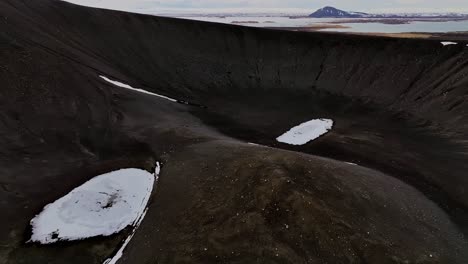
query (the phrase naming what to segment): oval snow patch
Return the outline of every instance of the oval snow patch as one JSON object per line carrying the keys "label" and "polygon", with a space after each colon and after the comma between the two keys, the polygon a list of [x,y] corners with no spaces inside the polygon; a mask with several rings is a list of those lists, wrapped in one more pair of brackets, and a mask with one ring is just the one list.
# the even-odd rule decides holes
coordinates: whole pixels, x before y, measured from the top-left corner
{"label": "oval snow patch", "polygon": [[307,143],[317,138],[326,133],[331,129],[333,125],[333,121],[329,119],[316,119],[306,122],[294,127],[276,139],[278,140],[276,141],[293,145],[302,145]]}
{"label": "oval snow patch", "polygon": [[444,46],[453,45],[458,45],[456,44],[458,43],[449,41],[445,41],[440,43]]}
{"label": "oval snow patch", "polygon": [[32,234],[30,241],[45,244],[66,240],[78,240],[98,236],[108,236],[119,232],[130,225],[134,225],[143,213],[150,196],[155,178],[154,175],[144,170],[130,168],[132,169],[123,169],[98,176],[71,191],[70,193],[45,207],[41,213],[31,220]]}

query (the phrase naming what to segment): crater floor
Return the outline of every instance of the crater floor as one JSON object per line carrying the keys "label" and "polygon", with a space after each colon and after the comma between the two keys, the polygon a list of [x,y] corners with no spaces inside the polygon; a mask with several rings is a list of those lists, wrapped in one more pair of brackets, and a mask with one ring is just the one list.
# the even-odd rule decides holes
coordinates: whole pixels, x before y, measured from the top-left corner
{"label": "crater floor", "polygon": [[[467,135],[468,49],[463,40],[456,40],[460,45],[441,46],[440,40],[408,39],[270,30],[157,17],[82,7],[59,1],[4,0],[0,2],[0,81],[0,203],[3,216],[0,220],[0,263],[102,263],[116,254],[125,244],[119,263],[465,263],[468,258],[468,177]],[[126,230],[112,236],[42,245],[25,243],[31,236],[30,220],[45,207],[97,175],[124,168],[140,168],[150,172],[159,160],[162,168],[157,187],[152,191],[145,217],[136,231]],[[279,136],[301,123],[318,118],[333,119],[333,129],[304,145],[291,145],[276,141]]]}

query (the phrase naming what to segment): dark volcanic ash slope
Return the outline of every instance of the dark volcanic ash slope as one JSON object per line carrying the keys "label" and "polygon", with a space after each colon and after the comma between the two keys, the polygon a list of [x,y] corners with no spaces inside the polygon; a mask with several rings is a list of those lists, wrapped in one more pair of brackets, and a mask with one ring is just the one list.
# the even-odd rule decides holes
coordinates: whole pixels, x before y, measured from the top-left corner
{"label": "dark volcanic ash slope", "polygon": [[[101,263],[114,252],[123,235],[48,246],[28,245],[29,222],[43,207],[99,173],[130,166],[150,168],[156,159],[164,162],[162,173],[145,219],[126,250],[120,263],[463,263],[468,259],[468,246],[465,237],[468,232],[468,158],[467,154],[468,124],[468,49],[465,44],[443,47],[438,41],[287,32],[206,23],[87,8],[56,1],[1,0],[0,5],[0,145],[0,199],[2,203],[0,263]],[[306,145],[293,147],[275,142],[276,137],[300,122],[321,117],[334,119],[335,125],[330,133]],[[185,105],[119,88],[101,79],[99,74],[153,92],[193,103]],[[270,147],[249,145],[243,142],[259,143]]]}

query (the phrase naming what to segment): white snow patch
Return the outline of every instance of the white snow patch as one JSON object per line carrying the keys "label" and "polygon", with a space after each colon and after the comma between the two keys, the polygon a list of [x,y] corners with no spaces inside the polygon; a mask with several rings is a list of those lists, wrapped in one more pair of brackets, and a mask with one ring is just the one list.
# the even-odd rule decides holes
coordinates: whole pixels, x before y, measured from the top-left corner
{"label": "white snow patch", "polygon": [[114,84],[116,86],[123,88],[128,89],[142,93],[155,96],[168,100],[172,102],[177,102],[177,100],[172,98],[154,93],[138,88],[134,88],[129,85],[116,81],[110,79],[104,76],[100,75],[99,77],[110,83]]}
{"label": "white snow patch", "polygon": [[446,42],[442,42],[440,43],[444,46],[452,45],[456,45],[459,44],[455,42],[445,41]]}
{"label": "white snow patch", "polygon": [[[135,226],[131,234],[126,239],[123,243],[122,245],[115,255],[111,258],[109,258],[102,263],[105,264],[116,264],[119,259],[123,256],[123,252],[133,237],[136,231],[140,225],[142,221],[145,216],[148,209],[146,208],[142,215],[140,217],[136,224],[133,226]],[[158,180],[160,172],[160,163],[156,161],[156,165],[154,175],[156,181]]]}
{"label": "white snow patch", "polygon": [[155,180],[157,181],[159,177],[160,171],[161,170],[160,163],[158,162],[156,162],[155,173],[154,171]]}
{"label": "white snow patch", "polygon": [[287,132],[277,138],[277,141],[280,142],[289,144],[294,145],[303,145],[317,138],[326,133],[331,129],[333,125],[333,121],[330,119],[316,119],[303,123],[291,129]]}
{"label": "white snow patch", "polygon": [[345,163],[350,165],[357,166],[357,164],[355,163],[349,162],[345,162]]}
{"label": "white snow patch", "polygon": [[[41,213],[31,220],[32,234],[30,241],[48,244],[63,240],[79,240],[97,236],[108,236],[119,232],[128,226],[137,224],[141,220],[153,187],[155,175],[140,169],[130,168],[115,171],[97,176],[73,190],[63,197],[45,207]],[[159,163],[156,168],[159,173]]]}

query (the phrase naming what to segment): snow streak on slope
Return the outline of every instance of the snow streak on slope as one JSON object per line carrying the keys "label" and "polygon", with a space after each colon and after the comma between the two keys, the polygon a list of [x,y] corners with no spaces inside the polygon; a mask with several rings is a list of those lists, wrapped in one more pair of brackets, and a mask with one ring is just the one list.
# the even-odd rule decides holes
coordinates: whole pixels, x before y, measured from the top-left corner
{"label": "snow streak on slope", "polygon": [[119,87],[132,90],[137,92],[144,93],[150,95],[156,96],[170,101],[173,102],[178,102],[177,100],[172,98],[154,93],[138,88],[134,88],[129,85],[116,81],[110,79],[106,77],[101,75],[99,77],[112,84]]}
{"label": "snow streak on slope", "polygon": [[139,219],[133,231],[125,240],[122,245],[117,252],[112,258],[109,258],[102,263],[104,264],[114,264],[123,256],[123,252],[133,237],[135,233],[142,221],[146,214],[147,210],[147,208]]}

